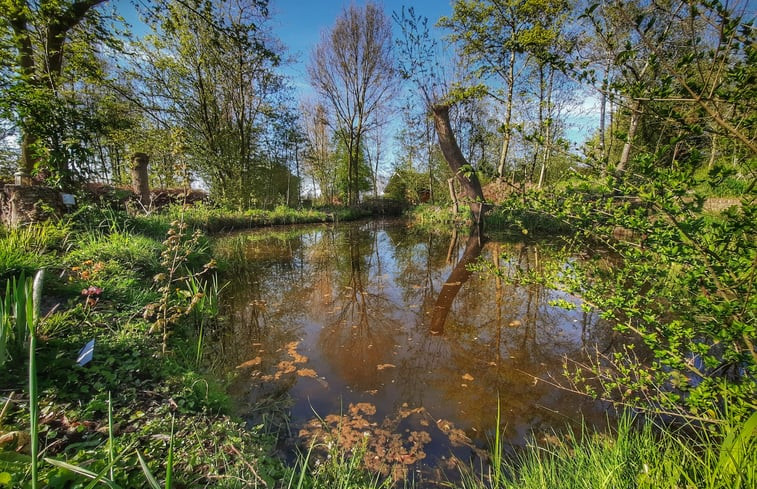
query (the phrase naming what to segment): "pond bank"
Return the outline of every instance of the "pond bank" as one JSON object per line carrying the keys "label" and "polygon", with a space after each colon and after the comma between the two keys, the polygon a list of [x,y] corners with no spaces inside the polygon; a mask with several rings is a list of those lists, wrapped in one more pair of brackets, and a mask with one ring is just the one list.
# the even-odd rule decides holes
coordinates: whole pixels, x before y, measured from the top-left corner
{"label": "pond bank", "polygon": [[[275,455],[275,440],[265,423],[246,425],[231,415],[233,407],[225,391],[227,382],[216,378],[198,355],[203,356],[196,323],[189,316],[171,326],[168,355],[160,354],[160,336],[149,333],[155,321],[141,315],[146,305],[160,300],[151,279],[164,271],[160,256],[164,236],[174,216],[135,219],[96,210],[76,221],[14,231],[2,231],[0,251],[6,258],[3,276],[45,267],[52,272],[44,293],[62,305],[41,324],[38,358],[41,393],[41,441],[45,456],[69,462],[97,472],[109,467],[108,393],[112,394],[113,452],[120,457],[112,475],[121,487],[143,487],[147,484],[136,453],[137,448],[158,478],[164,478],[171,436],[171,420],[175,416],[174,457],[174,487],[296,487],[302,472],[307,487],[333,487],[346,480],[360,487],[380,486],[380,481],[360,469],[355,454],[335,450],[329,461],[306,471],[301,466],[287,467]],[[23,433],[29,433],[28,398],[25,393],[25,357],[19,357],[0,372],[1,401],[8,406],[0,420],[0,436],[14,433],[14,438],[0,447],[0,486],[21,487],[29,482],[29,462]],[[712,450],[691,454],[684,450],[671,469],[689,467],[674,480],[693,475],[697,481],[708,474],[691,472],[706,466],[731,477],[735,466],[717,466],[720,437],[712,436]],[[87,478],[42,462],[39,479],[50,487],[70,487]],[[96,339],[94,360],[84,368],[76,365],[78,350],[92,338]],[[210,257],[201,240],[199,247],[188,254],[188,265],[198,271]],[[743,455],[754,457],[755,450],[747,450],[754,439],[742,436]],[[613,447],[622,440],[599,437],[599,447]],[[495,487],[511,487],[518,480],[505,476]],[[103,289],[95,298],[80,293],[91,286]],[[483,487],[484,482],[472,479],[460,483],[467,487]],[[701,453],[714,454],[707,464],[696,462]],[[644,464],[632,466],[638,478],[646,471]],[[584,469],[575,465],[566,469],[578,474]],[[653,470],[662,458],[649,458]],[[626,481],[634,481],[627,471]],[[727,487],[710,484],[701,487]]]}

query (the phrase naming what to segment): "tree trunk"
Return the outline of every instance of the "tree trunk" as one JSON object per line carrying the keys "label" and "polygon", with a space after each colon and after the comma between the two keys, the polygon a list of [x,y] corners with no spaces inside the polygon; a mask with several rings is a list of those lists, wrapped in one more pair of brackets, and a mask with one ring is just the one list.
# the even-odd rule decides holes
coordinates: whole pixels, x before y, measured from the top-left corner
{"label": "tree trunk", "polygon": [[448,179],[448,185],[451,201],[452,199],[454,213],[457,214],[459,211],[459,203],[457,195],[454,185],[455,177]]}
{"label": "tree trunk", "polygon": [[551,100],[553,88],[554,76],[554,70],[550,70],[548,78],[546,100],[547,114],[547,118],[544,130],[544,149],[542,163],[537,188],[541,189],[544,181],[547,165],[551,157],[551,145],[552,133],[551,129],[552,123],[552,107]]}
{"label": "tree trunk", "polygon": [[498,169],[498,175],[501,180],[504,174],[504,170],[509,150],[511,131],[510,127],[512,116],[512,112],[515,74],[514,69],[516,51],[511,51],[510,56],[508,88],[506,104],[506,112],[504,124],[503,138],[503,142]]}
{"label": "tree trunk", "polygon": [[602,85],[600,107],[600,125],[599,123],[600,138],[599,142],[601,158],[604,164],[605,164],[608,154],[606,142],[606,116],[607,92],[609,89],[609,76],[611,67],[612,59],[608,59],[607,67],[605,71]]}
{"label": "tree trunk", "polygon": [[615,171],[619,173],[624,171],[629,159],[631,147],[641,116],[641,102],[637,100],[634,103],[631,110],[631,117],[629,125],[629,129],[626,138],[622,151],[620,159]]}
{"label": "tree trunk", "polygon": [[452,130],[449,115],[449,106],[445,104],[437,104],[432,107],[435,127],[442,153],[450,168],[455,176],[461,184],[466,196],[470,201],[471,208],[476,222],[481,224],[481,218],[484,211],[484,198],[481,186],[476,173],[471,169],[467,172],[463,171],[465,167],[470,168],[469,164],[462,153]]}

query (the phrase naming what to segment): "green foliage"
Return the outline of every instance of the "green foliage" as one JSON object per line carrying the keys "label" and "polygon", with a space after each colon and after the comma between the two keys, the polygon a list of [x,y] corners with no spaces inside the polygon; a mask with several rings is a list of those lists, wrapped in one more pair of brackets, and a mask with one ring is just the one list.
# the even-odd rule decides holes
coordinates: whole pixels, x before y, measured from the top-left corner
{"label": "green foliage", "polygon": [[336,178],[335,183],[337,195],[341,202],[347,203],[351,194],[358,195],[372,189],[372,179],[371,181],[372,169],[368,164],[363,144],[359,150],[355,150],[357,157],[350,155],[344,142],[340,140],[336,142],[336,149],[332,157],[336,170]]}
{"label": "green foliage", "polygon": [[69,230],[66,225],[47,221],[39,224],[12,228],[0,227],[0,280],[7,279],[22,273],[30,275],[36,270],[50,266],[51,262],[49,252],[63,249],[67,245]]}
{"label": "green foliage", "polygon": [[605,319],[613,321],[620,331],[632,333],[653,355],[653,359],[643,361],[630,349],[603,360],[606,364],[589,367],[591,377],[602,386],[600,395],[644,409],[659,410],[696,417],[715,418],[719,402],[730,401],[732,410],[743,415],[753,408],[757,367],[754,346],[757,303],[751,291],[755,283],[757,247],[753,238],[757,233],[757,207],[747,198],[714,218],[703,213],[704,198],[688,192],[692,180],[688,172],[671,172],[649,163],[644,174],[619,181],[611,177],[603,184],[615,189],[618,196],[597,194],[590,190],[595,186],[576,187],[548,195],[538,194],[528,195],[524,202],[513,198],[511,206],[555,221],[572,230],[569,242],[578,247],[603,247],[612,252],[613,260],[596,253],[593,259],[575,265],[573,277],[560,276],[559,285],[581,296],[587,304],[600,310]]}
{"label": "green foliage", "polygon": [[254,1],[237,4],[218,2],[212,3],[193,1],[188,3],[168,2],[147,19],[151,31],[137,45],[145,61],[131,73],[137,85],[150,92],[139,95],[155,100],[165,109],[154,114],[169,131],[155,130],[168,136],[159,153],[167,162],[160,173],[180,174],[183,181],[188,178],[190,170],[204,178],[214,202],[236,209],[276,205],[290,189],[293,195],[299,186],[283,159],[274,154],[289,143],[284,136],[293,125],[286,123],[285,106],[282,102],[285,84],[275,69],[280,60],[277,45],[267,32],[268,15],[267,2]]}
{"label": "green foliage", "polygon": [[18,363],[26,349],[30,331],[28,325],[32,294],[32,278],[22,273],[18,279],[14,277],[6,281],[4,295],[0,297],[0,336],[0,368],[9,360],[15,359]]}
{"label": "green foliage", "polygon": [[84,161],[90,154],[90,144],[95,133],[103,134],[108,120],[99,118],[94,105],[88,106],[82,101],[83,87],[103,79],[95,45],[107,45],[110,50],[119,49],[119,42],[105,27],[105,17],[92,7],[98,2],[80,1],[43,3],[4,1],[0,10],[0,35],[5,63],[0,73],[0,116],[20,133],[21,166],[28,174],[35,170],[39,176],[55,184],[70,185],[82,168],[74,163]]}

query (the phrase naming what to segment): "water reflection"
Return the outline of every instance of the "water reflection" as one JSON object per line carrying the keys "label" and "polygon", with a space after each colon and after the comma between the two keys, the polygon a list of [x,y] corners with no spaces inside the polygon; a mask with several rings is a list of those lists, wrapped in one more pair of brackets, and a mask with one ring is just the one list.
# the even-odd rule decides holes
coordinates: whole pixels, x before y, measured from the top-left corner
{"label": "water reflection", "polygon": [[[482,249],[483,239],[480,234],[480,228],[477,226],[471,228],[465,248],[462,256],[443,285],[434,305],[431,319],[430,330],[431,334],[442,334],[444,331],[444,325],[452,305],[463,284],[469,279],[472,273],[470,266],[478,259]],[[450,246],[447,258],[449,262],[456,243],[457,233],[455,232],[450,242]]]}
{"label": "water reflection", "polygon": [[[587,347],[607,348],[612,342],[612,331],[593,313],[550,306],[557,299],[580,305],[577,299],[519,278],[547,267],[564,267],[566,258],[556,257],[549,243],[510,242],[494,239],[486,241],[476,234],[423,233],[398,223],[371,223],[309,227],[278,233],[257,232],[229,237],[218,243],[217,252],[236,264],[226,277],[233,282],[223,300],[230,322],[215,344],[221,362],[238,373],[233,392],[244,415],[252,418],[261,411],[261,401],[275,395],[289,402],[288,414],[295,433],[317,414],[322,418],[355,412],[354,426],[374,426],[372,449],[402,464],[419,462],[435,467],[452,455],[467,459],[494,429],[499,398],[506,441],[519,445],[533,432],[548,431],[584,417],[589,423],[604,424],[603,407],[537,380],[561,375],[564,356],[579,358]],[[479,258],[489,262],[506,280],[489,273],[472,273],[467,266]],[[350,424],[341,418],[331,418],[341,427]]]}

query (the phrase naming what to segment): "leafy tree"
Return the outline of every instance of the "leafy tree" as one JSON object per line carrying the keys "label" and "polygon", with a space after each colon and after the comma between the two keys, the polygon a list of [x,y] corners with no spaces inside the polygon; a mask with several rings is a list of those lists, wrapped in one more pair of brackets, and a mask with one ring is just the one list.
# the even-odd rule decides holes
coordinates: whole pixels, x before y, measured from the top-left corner
{"label": "leafy tree", "polygon": [[[513,120],[516,91],[528,69],[531,60],[536,59],[541,73],[540,111],[549,107],[546,93],[545,80],[552,76],[551,61],[555,61],[559,50],[557,46],[564,14],[568,8],[568,3],[564,0],[462,0],[454,3],[453,16],[441,18],[439,24],[451,30],[450,39],[459,46],[463,54],[471,59],[475,67],[472,74],[474,78],[494,78],[494,84],[479,87],[504,106],[504,115],[501,128],[503,139],[497,171],[498,177],[503,178],[512,140],[514,125]],[[545,129],[551,127],[543,123],[544,116],[539,124]],[[548,72],[545,79],[544,69]]]}
{"label": "leafy tree", "polygon": [[83,110],[74,90],[74,79],[80,83],[88,78],[99,79],[102,75],[95,51],[97,45],[107,44],[110,49],[118,49],[118,42],[105,27],[104,16],[94,8],[106,0],[45,0],[38,2],[15,0],[4,0],[0,5],[0,42],[7,59],[0,71],[2,92],[0,108],[5,119],[11,121],[20,133],[20,152],[19,175],[24,182],[37,169],[70,183],[72,162],[87,157],[86,141],[93,132],[99,131],[97,118]]}
{"label": "leafy tree", "polygon": [[184,2],[168,2],[149,19],[153,33],[142,42],[134,85],[165,126],[177,130],[183,139],[179,150],[187,156],[189,167],[204,180],[215,200],[233,207],[246,208],[260,201],[268,189],[266,175],[271,166],[262,153],[261,138],[281,111],[279,95],[284,89],[283,79],[273,71],[279,62],[276,45],[264,29],[268,16],[266,1],[246,0],[238,3]]}

